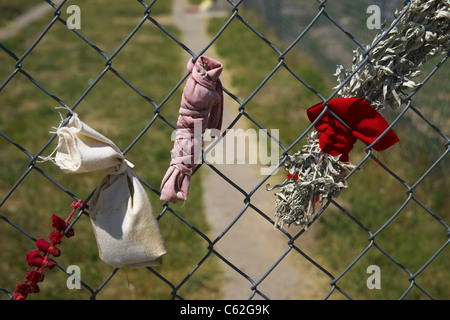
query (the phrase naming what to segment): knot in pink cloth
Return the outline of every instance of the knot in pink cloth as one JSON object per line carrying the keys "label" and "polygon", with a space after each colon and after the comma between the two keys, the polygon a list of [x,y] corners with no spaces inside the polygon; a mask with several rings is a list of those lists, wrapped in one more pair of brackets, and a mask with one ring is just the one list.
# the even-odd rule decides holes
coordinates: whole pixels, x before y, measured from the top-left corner
{"label": "knot in pink cloth", "polygon": [[192,58],[188,61],[187,68],[191,75],[187,81],[183,91],[177,124],[178,129],[176,135],[174,146],[171,152],[172,159],[169,167],[161,183],[161,193],[160,200],[174,203],[187,200],[188,192],[190,184],[191,175],[193,171],[197,166],[203,145],[203,139],[202,135],[206,129],[221,129],[223,113],[223,90],[220,78],[223,67],[221,63],[211,58],[205,56],[201,56],[194,62]]}

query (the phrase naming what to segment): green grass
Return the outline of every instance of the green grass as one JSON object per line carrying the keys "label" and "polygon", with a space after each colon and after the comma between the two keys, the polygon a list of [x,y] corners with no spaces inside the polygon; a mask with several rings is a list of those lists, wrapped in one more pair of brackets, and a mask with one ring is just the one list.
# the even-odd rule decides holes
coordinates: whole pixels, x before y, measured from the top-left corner
{"label": "green grass", "polygon": [[14,1],[4,0],[0,0],[0,29],[6,26],[10,20],[16,17],[28,9],[31,8],[44,2],[41,0]]}
{"label": "green grass", "polygon": [[[404,294],[410,285],[408,270],[413,274],[420,270],[434,254],[448,239],[447,230],[437,219],[449,223],[449,181],[444,178],[448,173],[448,157],[433,169],[429,175],[413,190],[414,197],[408,201],[407,188],[371,159],[362,165],[361,169],[349,178],[349,186],[336,201],[361,223],[363,228],[341,211],[331,205],[312,228],[316,229],[316,242],[312,249],[312,257],[336,278],[371,244],[369,251],[347,271],[337,283],[341,289],[355,299],[398,299]],[[246,111],[257,121],[267,128],[280,128],[280,141],[289,146],[309,125],[305,112],[307,108],[318,102],[318,99],[281,67],[246,106]],[[214,44],[219,56],[232,76],[232,85],[242,102],[250,95],[277,64],[278,55],[236,18]],[[445,150],[445,140],[423,125],[422,121],[412,112],[394,127],[403,143],[378,155],[385,165],[403,180],[411,186],[420,178]],[[285,58],[286,63],[300,76],[327,98],[336,84],[334,77],[323,72],[321,56],[308,56],[294,48]],[[413,280],[437,299],[449,299],[449,252],[447,248]],[[276,42],[271,30],[265,29],[256,17],[249,12],[240,10],[240,14],[279,48],[283,51],[286,46]],[[365,284],[369,275],[365,272],[370,265],[380,266],[382,286],[380,290],[369,290]],[[416,102],[422,112],[430,111],[421,102],[435,96],[427,90],[442,86],[437,76],[418,94]],[[352,152],[350,161],[356,164],[365,157],[364,146],[358,142]],[[369,236],[364,227],[374,234],[405,204],[404,209],[377,236],[372,244],[368,240]],[[209,23],[209,35],[214,35],[227,20],[215,19]],[[406,299],[427,299],[426,295],[415,287],[406,295]],[[437,215],[436,219],[419,205],[418,200]],[[342,295],[337,290],[331,295],[331,299],[342,299]],[[413,123],[420,123],[420,131],[411,130]],[[292,153],[301,148],[304,140],[293,148]],[[390,121],[396,116],[396,112],[386,115]],[[398,262],[400,266],[384,254],[382,250]],[[443,87],[442,96],[447,91]]]}
{"label": "green grass", "polygon": [[[23,62],[23,69],[50,92],[69,106],[73,106],[105,67],[105,59],[62,24],[57,22]],[[152,24],[148,20],[113,60],[112,66],[136,87],[159,105],[186,72],[182,49]],[[109,70],[75,109],[80,119],[115,142],[123,151],[154,117],[154,107],[140,96]],[[0,92],[1,109],[0,131],[35,155],[51,136],[50,131],[60,123],[59,111],[64,116],[66,111],[55,109],[59,104],[40,90],[21,74],[17,74]],[[36,238],[45,237],[51,232],[50,218],[53,213],[66,218],[70,212],[73,199],[58,188],[37,170],[32,170],[0,209],[0,214],[19,226]],[[115,51],[142,18],[144,7],[137,2],[85,1],[76,2],[81,9],[81,33],[109,56]],[[163,259],[163,265],[153,268],[177,286],[206,253],[207,243],[168,210],[158,221],[169,252]],[[170,159],[172,129],[158,118],[135,146],[125,156],[135,165],[133,171],[158,191]],[[56,261],[64,267],[75,264],[81,268],[81,280],[96,290],[114,269],[99,260],[98,251],[89,218],[83,216],[75,225],[75,237],[65,240],[61,246],[62,254]],[[172,288],[146,269],[132,269],[122,268],[98,294],[97,299],[171,299]],[[24,280],[27,270],[25,254],[34,248],[34,243],[20,232],[2,221],[0,225],[0,242],[2,246],[0,286],[13,293],[16,285]],[[176,294],[188,299],[220,297],[218,266],[209,260],[197,270],[192,277]],[[28,167],[29,158],[4,139],[0,139],[1,161],[0,192],[2,199]],[[63,174],[51,161],[36,165],[57,182],[81,198],[88,197],[103,176],[101,172],[77,175]],[[58,270],[45,271],[46,280],[40,284],[41,293],[29,295],[29,299],[88,299],[91,294],[87,289],[68,290],[66,286],[67,276]],[[189,199],[185,204],[170,205],[174,210],[203,232],[209,231],[203,213],[201,184],[192,182]],[[52,18],[51,13],[22,30],[18,35],[1,43],[20,57]],[[162,106],[161,115],[176,125],[182,87]],[[15,61],[2,50],[0,56],[0,77],[2,82],[14,69]],[[170,13],[170,1],[159,1],[152,9],[152,16]],[[148,191],[156,216],[162,211],[162,203],[154,192]],[[167,24],[168,31],[179,37],[180,31]],[[48,155],[56,146],[56,140],[42,154]],[[199,182],[201,178],[199,173],[192,180]],[[63,9],[63,19],[68,17]]]}
{"label": "green grass", "polygon": [[[275,73],[250,101],[245,106],[247,112],[265,127],[269,129],[279,129],[281,138],[287,147],[294,142],[295,138],[307,127],[306,119],[306,109],[311,105],[320,101],[318,97],[298,81],[289,71],[281,66]],[[245,27],[239,20],[235,19],[215,43],[217,52],[226,62],[226,68],[232,74],[231,84],[236,90],[237,96],[243,102],[254,92],[267,76],[278,64],[278,54],[256,35]],[[317,90],[321,95],[327,95],[331,93],[328,80],[319,72],[320,68],[311,57],[299,54],[295,51],[290,51],[285,58],[286,64]],[[214,19],[209,25],[209,34],[215,34],[224,23],[224,19]],[[258,25],[255,18],[249,21],[253,25]]]}

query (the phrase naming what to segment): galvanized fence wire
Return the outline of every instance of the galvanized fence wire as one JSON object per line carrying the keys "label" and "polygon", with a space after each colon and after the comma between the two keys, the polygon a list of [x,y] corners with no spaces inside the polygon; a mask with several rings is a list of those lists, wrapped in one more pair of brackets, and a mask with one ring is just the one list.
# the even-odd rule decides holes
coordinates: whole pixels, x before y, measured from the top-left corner
{"label": "galvanized fence wire", "polygon": [[[288,246],[284,252],[280,252],[279,258],[260,278],[254,279],[230,261],[221,252],[216,250],[216,245],[250,207],[271,224],[274,223],[272,212],[263,212],[252,201],[253,194],[259,189],[264,187],[270,175],[265,176],[250,192],[244,191],[237,182],[231,180],[213,164],[204,161],[196,169],[207,166],[217,174],[217,179],[222,179],[242,194],[244,198],[242,209],[217,238],[213,239],[193,225],[182,213],[178,212],[168,203],[163,203],[161,211],[157,216],[159,222],[163,223],[165,215],[171,214],[176,217],[205,241],[206,253],[180,283],[173,283],[151,267],[145,268],[171,289],[172,299],[185,299],[178,292],[187,283],[207,259],[214,256],[222,261],[247,281],[251,293],[248,299],[258,298],[273,299],[260,289],[261,284],[290,252],[296,252],[299,259],[305,259],[329,279],[330,288],[324,299],[328,298],[337,290],[345,297],[353,299],[338,283],[348,272],[371,248],[375,248],[405,272],[410,285],[399,299],[405,298],[412,289],[418,289],[431,298],[436,298],[415,280],[447,247],[449,243],[450,229],[441,218],[439,213],[435,213],[415,197],[415,189],[448,154],[450,145],[446,134],[415,107],[413,100],[414,96],[442,66],[448,58],[448,53],[434,68],[418,87],[409,94],[406,105],[392,122],[390,128],[394,126],[407,112],[414,113],[438,135],[443,138],[443,152],[413,185],[408,184],[373,154],[371,146],[366,146],[366,155],[357,165],[354,171],[347,176],[348,180],[358,168],[371,159],[403,186],[407,197],[404,202],[378,230],[371,230],[333,199],[329,199],[314,218],[315,221],[330,206],[341,211],[356,226],[367,233],[368,246],[339,274],[334,274],[316,261],[299,247],[296,242],[305,231],[304,229],[295,234],[280,228],[276,231],[284,234]],[[279,56],[274,68],[246,99],[242,101],[226,87],[223,92],[237,102],[239,114],[227,129],[232,129],[240,118],[244,117],[260,129],[266,129],[247,111],[246,106],[261,89],[268,84],[269,79],[280,69],[285,69],[299,82],[325,103],[336,96],[340,88],[336,89],[329,97],[324,96],[292,69],[285,60],[286,55],[293,49],[314,26],[319,18],[328,20],[367,55],[374,47],[367,48],[335,19],[327,6],[327,1],[318,1],[316,14],[307,25],[285,49],[280,49],[243,17],[239,9],[246,1],[224,1],[229,12],[227,21],[201,52],[194,52],[152,16],[152,8],[157,1],[149,3],[138,0],[142,7],[142,18],[129,35],[109,57],[92,42],[84,36],[82,30],[72,29],[74,33],[94,51],[104,58],[104,68],[73,105],[68,105],[38,82],[23,66],[27,58],[54,25],[59,24],[67,26],[67,22],[61,17],[61,13],[67,4],[65,0],[58,5],[49,0],[45,0],[53,9],[53,16],[47,25],[25,52],[19,57],[0,42],[1,51],[9,56],[13,70],[0,86],[0,94],[10,81],[19,74],[27,78],[31,83],[61,106],[73,112],[86,96],[108,72],[113,74],[150,104],[154,107],[154,116],[123,152],[125,154],[134,146],[157,120],[161,120],[175,130],[176,125],[167,120],[164,114],[164,105],[188,77],[187,72],[159,104],[136,87],[114,67],[114,59],[129,42],[141,27],[149,21],[195,59],[208,50],[227,29],[231,22],[239,22],[243,29],[254,33]],[[414,203],[418,205],[447,230],[447,239],[418,270],[410,270],[397,261],[394,257],[376,242],[377,237],[402,211],[408,203]],[[56,133],[34,154],[4,133],[0,132],[2,138],[25,154],[29,159],[28,167],[17,181],[1,199],[0,208],[5,204],[18,187],[32,171],[38,172],[65,194],[78,201],[79,197],[57,181],[39,166],[39,157],[45,155],[53,141],[57,138]],[[267,129],[267,134],[283,151],[283,156],[274,173],[287,158],[288,154],[298,149],[303,139],[314,128],[312,124],[289,145],[272,137]],[[115,269],[98,288],[81,281],[81,285],[91,293],[91,300],[95,298],[116,274],[119,269]],[[1,221],[16,229],[31,241],[36,241],[36,237],[4,215],[0,215]],[[140,180],[153,194],[160,195],[159,187],[147,181]],[[81,208],[69,227],[73,227],[80,219],[88,214],[88,210]],[[13,289],[3,287],[0,283],[0,289],[7,298],[12,298]],[[345,84],[367,62],[366,58],[341,86]],[[204,152],[205,156],[225,135],[227,130],[223,130],[222,136]],[[385,33],[395,26],[397,21],[408,8],[409,2],[406,2],[403,12]],[[56,261],[58,270],[70,275],[68,271]],[[93,191],[90,196],[83,200],[88,203]]]}

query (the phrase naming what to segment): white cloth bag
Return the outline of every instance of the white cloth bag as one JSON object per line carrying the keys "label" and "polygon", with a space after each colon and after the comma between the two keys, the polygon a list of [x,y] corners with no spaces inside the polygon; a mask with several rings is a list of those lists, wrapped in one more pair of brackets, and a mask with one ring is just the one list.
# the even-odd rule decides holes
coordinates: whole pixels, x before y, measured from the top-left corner
{"label": "white cloth bag", "polygon": [[61,170],[67,173],[80,173],[104,170],[107,174],[98,185],[91,200],[89,213],[98,245],[100,258],[106,263],[114,267],[120,267],[127,265],[131,268],[136,268],[161,264],[161,256],[166,253],[166,247],[153,212],[149,198],[135,173],[128,167],[128,163],[119,149],[114,143],[81,121],[76,114],[73,114],[67,125],[56,129],[59,139],[54,160]]}

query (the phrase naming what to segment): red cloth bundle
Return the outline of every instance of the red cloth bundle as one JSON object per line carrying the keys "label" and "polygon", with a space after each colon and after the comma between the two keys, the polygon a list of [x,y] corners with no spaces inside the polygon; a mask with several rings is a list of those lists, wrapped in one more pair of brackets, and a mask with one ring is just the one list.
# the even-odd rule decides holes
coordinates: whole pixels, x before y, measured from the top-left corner
{"label": "red cloth bundle", "polygon": [[[349,162],[349,153],[352,149],[357,138],[369,145],[371,144],[386,131],[389,125],[386,121],[371,105],[361,98],[336,98],[328,102],[328,109],[334,113],[353,130],[350,130],[330,113],[325,112],[315,125],[316,130],[320,132],[319,141],[320,148],[325,152],[333,156],[341,155],[340,161],[345,162]],[[399,138],[391,128],[377,143],[373,145],[373,149],[377,151],[382,151],[399,142]],[[315,121],[324,110],[323,103],[319,103],[308,109],[307,112],[308,117],[311,122]]]}

